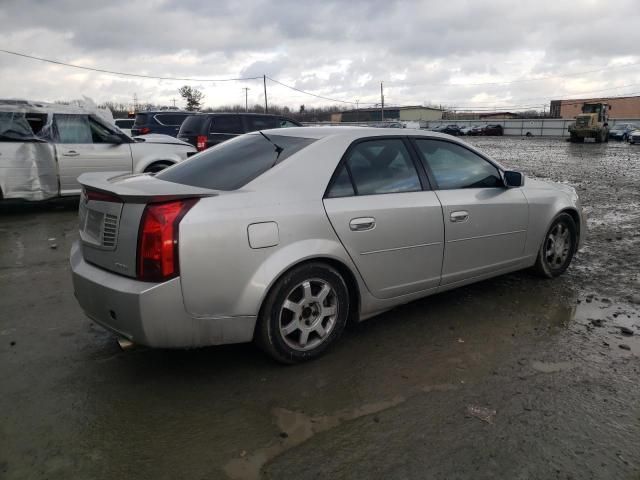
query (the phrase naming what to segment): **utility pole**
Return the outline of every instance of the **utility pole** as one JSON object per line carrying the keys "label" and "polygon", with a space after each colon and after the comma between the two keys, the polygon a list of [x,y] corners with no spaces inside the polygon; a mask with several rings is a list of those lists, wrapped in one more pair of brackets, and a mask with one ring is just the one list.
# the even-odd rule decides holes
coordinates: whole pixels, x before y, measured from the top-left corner
{"label": "utility pole", "polygon": [[265,111],[265,113],[268,113],[268,103],[267,98],[266,79],[266,75],[263,75],[264,93]]}
{"label": "utility pole", "polygon": [[359,122],[359,99],[356,99],[356,122]]}
{"label": "utility pole", "polygon": [[383,82],[381,81],[380,89],[381,93],[381,121],[384,122],[384,101],[383,86]]}
{"label": "utility pole", "polygon": [[138,113],[138,100],[137,95],[135,92],[133,95],[133,106],[134,112]]}
{"label": "utility pole", "polygon": [[[248,90],[251,89],[247,87],[243,87],[243,90],[245,90],[245,112],[248,112]],[[266,99],[266,94],[265,97]]]}

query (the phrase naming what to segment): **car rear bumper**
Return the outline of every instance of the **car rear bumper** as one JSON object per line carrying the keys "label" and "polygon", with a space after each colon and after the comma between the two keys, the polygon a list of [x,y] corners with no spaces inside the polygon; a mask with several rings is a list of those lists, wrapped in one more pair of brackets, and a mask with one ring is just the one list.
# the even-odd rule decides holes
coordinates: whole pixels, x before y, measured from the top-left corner
{"label": "car rear bumper", "polygon": [[171,348],[188,348],[224,344],[248,342],[252,340],[256,320],[256,316],[216,317],[194,317],[185,310],[179,277],[160,284],[143,282],[106,271],[88,263],[84,260],[79,242],[75,242],[71,250],[70,258],[74,291],[76,298],[87,316],[105,328],[136,343],[152,347]]}

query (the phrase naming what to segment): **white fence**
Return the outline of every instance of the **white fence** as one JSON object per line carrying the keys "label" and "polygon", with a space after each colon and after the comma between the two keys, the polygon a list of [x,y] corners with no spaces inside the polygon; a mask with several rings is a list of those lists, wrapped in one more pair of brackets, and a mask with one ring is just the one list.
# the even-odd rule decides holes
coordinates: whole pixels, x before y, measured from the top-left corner
{"label": "white fence", "polygon": [[[446,120],[432,121],[428,122],[426,128],[430,129],[442,125],[474,126],[479,125],[498,124],[503,126],[504,131],[504,135],[515,136],[554,136],[563,137],[568,136],[568,126],[575,121],[572,119],[559,119],[537,118],[535,119],[517,119],[495,120],[490,121],[484,120]],[[632,123],[640,126],[640,119],[613,119],[608,122],[611,129],[616,123]]]}
{"label": "white fence", "polygon": [[[475,126],[478,125],[482,126],[491,124],[493,125],[498,124],[503,126],[504,135],[511,136],[549,136],[564,137],[568,136],[568,126],[575,120],[566,119],[534,118],[530,119],[480,120],[441,120],[424,122],[423,120],[419,122],[420,128],[427,129],[432,129],[441,125]],[[403,122],[394,120],[385,122],[370,122],[366,123],[346,122],[341,123],[327,122],[305,122],[304,125],[313,126],[353,126],[402,127],[403,123],[408,128],[415,128],[413,124],[418,124],[418,122]],[[608,122],[611,129],[615,124],[630,123],[635,124],[640,128],[640,119],[636,118],[632,119],[613,119]]]}

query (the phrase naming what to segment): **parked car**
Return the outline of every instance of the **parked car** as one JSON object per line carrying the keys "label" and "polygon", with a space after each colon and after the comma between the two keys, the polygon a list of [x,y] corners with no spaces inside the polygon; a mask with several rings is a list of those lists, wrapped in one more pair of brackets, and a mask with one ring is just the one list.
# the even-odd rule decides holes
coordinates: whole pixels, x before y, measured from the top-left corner
{"label": "parked car", "polygon": [[79,195],[81,190],[77,178],[81,173],[112,171],[132,173],[145,172],[154,172],[185,159],[196,150],[192,146],[167,135],[150,135],[132,138],[126,135],[110,122],[85,110],[69,106],[43,103],[18,105],[0,102],[0,199],[15,199],[38,201],[60,196]]}
{"label": "parked car", "polygon": [[630,144],[633,144],[640,143],[640,129],[635,129],[628,134],[628,139]]}
{"label": "parked car", "polygon": [[244,113],[213,113],[192,115],[183,123],[178,134],[178,138],[196,147],[199,152],[242,134],[255,131],[277,128],[300,127],[300,123],[288,118],[276,115]]}
{"label": "parked car", "polygon": [[460,131],[459,129],[460,135],[468,135],[469,132],[475,127],[471,125],[467,125],[460,127]]}
{"label": "parked car", "polygon": [[134,124],[135,120],[133,119],[125,118],[127,119],[115,119],[114,122],[117,127],[124,133],[129,136],[132,136],[132,130],[131,130]]}
{"label": "parked car", "polygon": [[503,126],[499,124],[489,124],[479,129],[479,134],[485,136],[502,136],[503,134]]}
{"label": "parked car", "polygon": [[624,123],[626,124],[617,124],[609,130],[609,138],[613,139],[618,140],[626,141],[629,137],[630,133],[638,128],[636,125],[632,124]]}
{"label": "parked car", "polygon": [[162,110],[158,111],[144,111],[136,113],[135,121],[131,131],[134,136],[145,135],[153,133],[169,135],[175,137],[178,135],[180,127],[186,118],[193,114],[193,112],[174,110]]}
{"label": "parked car", "polygon": [[[586,226],[576,191],[569,186],[544,182],[507,170],[479,150],[455,138],[427,131],[338,127],[307,127],[254,132],[218,145],[154,176],[118,176],[102,173],[85,174],[80,178],[84,191],[80,207],[80,240],[72,246],[71,258],[75,296],[88,316],[127,341],[155,347],[180,348],[254,341],[280,362],[292,363],[317,357],[338,340],[348,320],[359,321],[415,299],[530,266],[545,278],[563,274],[584,238]],[[114,233],[108,246],[103,243],[105,227]]]}
{"label": "parked car", "polygon": [[455,136],[457,136],[461,135],[460,131],[460,127],[457,125],[448,125],[444,126],[443,125],[436,127],[431,131],[442,133],[443,133]]}
{"label": "parked car", "polygon": [[477,136],[482,134],[482,129],[486,126],[484,125],[475,125],[465,133],[468,136]]}

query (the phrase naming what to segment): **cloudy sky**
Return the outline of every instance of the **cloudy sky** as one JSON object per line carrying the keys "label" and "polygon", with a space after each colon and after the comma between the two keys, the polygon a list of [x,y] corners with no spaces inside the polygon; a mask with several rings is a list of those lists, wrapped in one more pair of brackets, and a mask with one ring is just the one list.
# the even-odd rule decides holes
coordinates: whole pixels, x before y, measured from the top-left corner
{"label": "cloudy sky", "polygon": [[[262,80],[208,82],[203,80],[266,76],[307,92],[361,105],[379,102],[380,80],[385,84],[385,104],[440,104],[462,108],[540,108],[552,98],[576,98],[582,95],[620,95],[640,92],[640,12],[637,0],[597,1],[537,0],[533,1],[422,1],[364,0],[333,1],[279,0],[230,1],[174,0],[112,0],[99,2],[83,0],[0,0],[0,49],[90,67],[152,76],[192,78],[191,81],[158,80],[110,75],[54,65],[0,52],[0,83],[2,96],[52,101],[88,96],[99,102],[108,101],[131,103],[135,93],[140,102],[183,105],[176,89],[186,83],[205,92],[205,106],[244,104],[244,87],[249,87],[249,103],[264,103]],[[268,101],[298,109],[299,105],[326,105],[332,102],[308,96],[268,80]]]}

